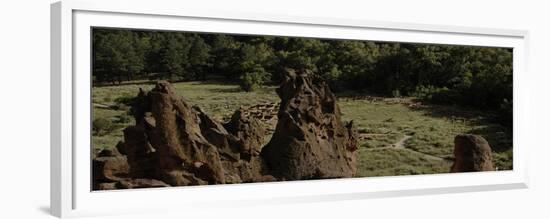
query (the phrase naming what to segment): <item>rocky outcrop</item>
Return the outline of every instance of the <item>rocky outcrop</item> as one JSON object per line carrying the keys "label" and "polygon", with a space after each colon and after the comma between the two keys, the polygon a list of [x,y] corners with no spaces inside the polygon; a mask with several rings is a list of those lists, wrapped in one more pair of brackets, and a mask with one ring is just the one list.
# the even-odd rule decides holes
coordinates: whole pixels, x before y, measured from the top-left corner
{"label": "rocky outcrop", "polygon": [[492,155],[491,148],[488,142],[482,137],[478,135],[466,134],[456,135],[454,142],[455,143],[454,152],[455,159],[450,171],[451,172],[466,172],[487,171],[491,171],[495,170],[492,163]]}
{"label": "rocky outcrop", "polygon": [[[281,98],[281,103],[260,104],[249,108],[236,110],[229,121],[224,124],[212,119],[197,106],[193,106],[176,94],[172,85],[167,82],[158,82],[154,88],[148,92],[141,90],[132,103],[130,111],[137,123],[124,129],[124,141],[119,142],[114,151],[104,150],[93,161],[94,171],[94,189],[122,189],[156,187],[257,182],[322,178],[351,177],[355,174],[355,151],[357,147],[357,137],[351,122],[344,125],[335,97],[323,80],[307,72],[288,70],[284,81],[277,92]],[[272,132],[273,136],[265,147],[266,139]],[[275,117],[276,107],[280,107]]]}
{"label": "rocky outcrop", "polygon": [[182,98],[177,96],[172,86],[166,82],[159,82],[149,93],[141,91],[135,100],[131,109],[137,124],[124,130],[124,149],[127,155],[130,168],[130,176],[137,178],[148,178],[160,180],[173,186],[234,183],[251,181],[262,176],[261,171],[262,163],[258,156],[259,144],[263,139],[262,129],[254,122],[241,117],[236,113],[228,124],[223,125],[212,119],[198,107],[192,106]]}
{"label": "rocky outcrop", "polygon": [[295,71],[287,68],[282,85],[277,89],[277,93],[281,99],[280,107],[278,113],[278,122],[274,134],[270,141],[262,150],[262,156],[268,167],[271,174],[282,180],[294,180],[324,178],[353,177],[356,171],[355,152],[358,146],[355,131],[351,122],[346,124],[341,119],[341,112],[336,102],[336,98],[327,85],[322,79],[306,71]]}

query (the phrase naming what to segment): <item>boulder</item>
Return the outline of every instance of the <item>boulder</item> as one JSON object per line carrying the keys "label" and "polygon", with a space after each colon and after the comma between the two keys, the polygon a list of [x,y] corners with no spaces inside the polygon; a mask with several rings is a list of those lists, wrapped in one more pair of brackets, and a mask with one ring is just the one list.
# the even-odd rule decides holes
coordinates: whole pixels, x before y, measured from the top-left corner
{"label": "boulder", "polygon": [[450,172],[465,172],[488,171],[494,171],[492,160],[492,151],[490,146],[488,142],[482,137],[478,135],[466,134],[460,134],[455,137],[454,144],[455,144],[454,151],[455,160],[451,168]]}
{"label": "boulder", "polygon": [[328,85],[319,77],[304,70],[296,71],[291,69],[287,69],[282,83],[276,91],[281,99],[279,110],[277,115],[278,120],[274,134],[269,143],[262,149],[261,154],[271,174],[281,180],[296,180],[326,178],[353,177],[356,171],[356,163],[355,152],[358,146],[357,133],[353,126],[352,122],[345,124],[341,118],[341,113],[334,94],[330,90]]}
{"label": "boulder", "polygon": [[107,186],[109,185],[100,185],[106,183],[111,183],[116,182],[127,176],[129,172],[129,168],[126,157],[122,156],[115,156],[113,152],[109,150],[104,150],[99,153],[97,157],[92,160],[92,169],[93,187],[97,189],[107,189],[103,187]]}

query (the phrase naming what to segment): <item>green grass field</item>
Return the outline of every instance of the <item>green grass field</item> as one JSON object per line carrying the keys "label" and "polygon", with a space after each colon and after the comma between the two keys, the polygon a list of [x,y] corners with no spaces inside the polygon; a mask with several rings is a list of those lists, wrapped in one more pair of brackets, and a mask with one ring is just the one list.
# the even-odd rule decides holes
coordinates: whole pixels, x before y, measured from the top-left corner
{"label": "green grass field", "polygon": [[[357,176],[381,176],[444,173],[448,172],[452,163],[453,140],[456,135],[462,133],[480,134],[488,140],[494,151],[493,157],[495,166],[500,170],[512,169],[512,139],[511,130],[492,122],[492,113],[450,106],[426,105],[418,104],[409,98],[386,98],[366,96],[358,96],[352,97],[348,96],[339,97],[339,104],[345,120],[354,120],[356,127],[364,138],[359,142],[361,146],[358,152],[358,169]],[[253,92],[242,92],[238,85],[222,84],[211,82],[182,82],[174,84],[178,94],[190,102],[199,106],[212,117],[223,122],[238,108],[264,103],[280,101],[272,87],[266,87]],[[117,86],[97,87],[92,88],[93,120],[100,118],[107,119],[110,123],[102,132],[94,132],[92,138],[92,147],[95,153],[104,148],[113,148],[119,141],[123,140],[122,133],[123,128],[133,123],[133,117],[127,114],[129,107],[123,103],[138,93],[140,87],[148,91],[154,86],[151,84],[130,84]],[[406,137],[401,148],[390,147]]]}

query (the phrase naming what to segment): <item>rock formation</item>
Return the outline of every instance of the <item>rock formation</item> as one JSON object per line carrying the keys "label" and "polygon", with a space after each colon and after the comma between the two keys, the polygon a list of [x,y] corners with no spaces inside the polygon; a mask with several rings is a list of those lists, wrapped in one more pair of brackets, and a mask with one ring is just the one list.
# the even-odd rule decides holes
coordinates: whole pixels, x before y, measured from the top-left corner
{"label": "rock formation", "polygon": [[306,71],[295,71],[287,68],[282,85],[276,90],[281,100],[278,116],[278,122],[274,134],[270,141],[262,150],[262,156],[272,175],[282,180],[296,180],[322,178],[353,177],[356,171],[355,152],[358,146],[356,135],[352,123],[344,124],[341,119],[341,112],[336,102],[336,98],[327,85],[322,79]]}
{"label": "rock formation", "polygon": [[174,186],[212,184],[235,183],[252,181],[256,178],[262,178],[261,172],[262,164],[258,157],[259,144],[263,139],[262,128],[255,123],[239,116],[237,111],[231,121],[224,126],[229,128],[230,132],[221,124],[213,120],[198,107],[192,105],[176,95],[173,87],[168,82],[159,82],[149,93],[141,91],[135,100],[131,109],[136,121],[136,125],[124,129],[125,145],[125,151],[128,157],[130,177],[157,179]]}
{"label": "rock formation", "polygon": [[[130,112],[134,117],[136,124],[124,129],[124,140],[117,144],[114,151],[104,149],[93,161],[94,189],[118,189],[236,183],[323,178],[352,177],[355,173],[355,151],[357,147],[357,138],[351,122],[344,125],[335,97],[323,80],[307,72],[288,70],[284,81],[277,92],[281,98],[281,104],[272,103],[254,106],[249,109],[237,109],[227,123],[223,124],[212,119],[197,106],[192,106],[182,98],[177,96],[172,85],[166,82],[158,82],[150,92],[141,91],[132,102]],[[265,148],[266,137],[273,132],[273,136]],[[277,128],[270,130],[266,127],[270,123]],[[262,109],[267,109],[268,113],[261,113]],[[279,105],[277,116],[273,115]]]}
{"label": "rock formation", "polygon": [[456,136],[454,142],[455,143],[454,152],[455,159],[450,171],[451,172],[464,172],[487,171],[493,171],[492,156],[491,148],[488,142],[482,137],[478,135],[465,134],[461,134]]}

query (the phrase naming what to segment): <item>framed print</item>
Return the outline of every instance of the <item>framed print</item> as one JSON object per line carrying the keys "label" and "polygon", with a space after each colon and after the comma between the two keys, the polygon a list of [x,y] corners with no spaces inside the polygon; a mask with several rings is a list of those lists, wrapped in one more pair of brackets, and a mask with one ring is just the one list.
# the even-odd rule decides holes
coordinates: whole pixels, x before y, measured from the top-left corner
{"label": "framed print", "polygon": [[529,146],[524,136],[528,89],[523,83],[528,76],[527,67],[528,35],[527,31],[320,18],[295,17],[278,15],[186,10],[177,3],[162,5],[135,4],[121,5],[88,1],[63,1],[51,5],[51,90],[52,100],[51,167],[52,214],[60,217],[125,212],[162,210],[172,207],[225,204],[299,202],[522,188],[527,187],[527,154]]}

